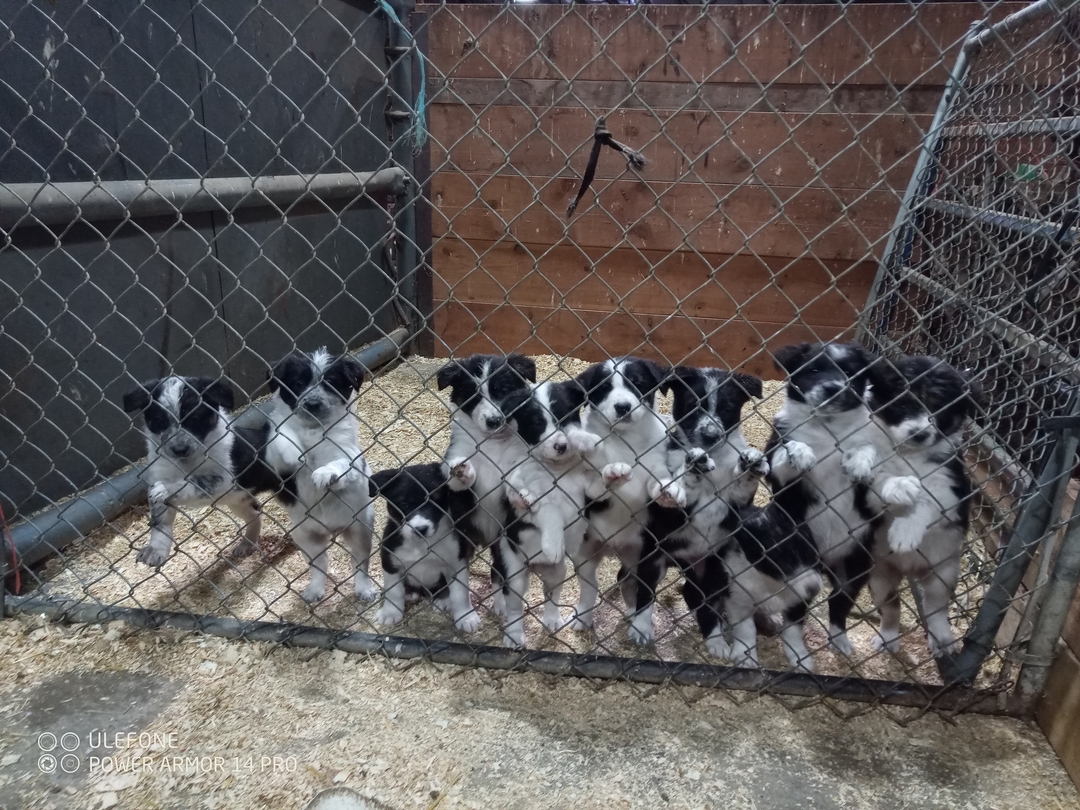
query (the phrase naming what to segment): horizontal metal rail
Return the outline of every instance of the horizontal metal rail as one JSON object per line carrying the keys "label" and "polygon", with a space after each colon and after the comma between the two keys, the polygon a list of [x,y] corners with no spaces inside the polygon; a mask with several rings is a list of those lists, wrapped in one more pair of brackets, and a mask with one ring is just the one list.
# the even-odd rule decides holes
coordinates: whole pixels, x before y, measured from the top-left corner
{"label": "horizontal metal rail", "polygon": [[405,169],[394,167],[372,172],[349,172],[322,174],[163,180],[0,184],[0,228],[7,230],[20,226],[38,223],[48,225],[68,223],[75,220],[98,221],[212,211],[225,211],[270,205],[287,206],[307,198],[326,200],[352,199],[367,194],[404,194],[408,181]]}
{"label": "horizontal metal rail", "polygon": [[[23,568],[33,565],[47,557],[58,552],[71,543],[88,535],[133,506],[145,499],[146,487],[140,478],[141,466],[137,465],[47,510],[11,527],[11,536],[19,566]],[[369,370],[374,370],[398,357],[411,338],[409,331],[403,327],[395,330],[385,337],[356,352],[354,356]],[[8,549],[1,549],[5,563],[10,558]]]}
{"label": "horizontal metal rail", "polygon": [[[933,199],[925,199],[918,207],[946,215],[1008,230],[1025,235],[1047,239],[1057,239],[1061,228],[1059,224],[1022,216],[995,211],[978,210],[966,205]],[[1073,227],[1061,236],[1061,245],[1073,245],[1080,234],[1080,229]]]}
{"label": "horizontal metal rail", "polygon": [[1000,138],[1015,135],[1049,134],[1062,135],[1080,131],[1080,116],[1067,116],[1063,117],[1048,117],[1043,119],[957,125],[944,128],[943,132],[946,137],[983,137]]}
{"label": "horizontal metal rail", "polygon": [[1057,346],[1038,338],[1007,320],[992,312],[959,296],[955,291],[912,269],[906,268],[898,280],[912,282],[941,301],[963,308],[983,323],[991,333],[1008,345],[1022,351],[1027,356],[1049,370],[1067,377],[1076,382],[1080,382],[1080,361]]}
{"label": "horizontal metal rail", "polygon": [[819,698],[823,697],[873,703],[885,703],[921,709],[1006,714],[1015,710],[1000,692],[962,687],[941,687],[913,683],[641,659],[536,650],[518,651],[504,648],[269,622],[262,622],[152,610],[128,608],[34,596],[8,598],[7,614],[22,613],[43,616],[50,620],[100,624],[120,620],[141,628],[169,628],[227,638],[403,659],[424,659],[434,663],[584,678],[764,692]]}
{"label": "horizontal metal rail", "polygon": [[1042,0],[1042,2],[1036,2],[1008,16],[999,22],[982,30],[970,37],[964,42],[963,49],[966,53],[973,54],[979,50],[989,41],[1002,36],[1042,17],[1055,13],[1060,15],[1076,6],[1080,0]]}

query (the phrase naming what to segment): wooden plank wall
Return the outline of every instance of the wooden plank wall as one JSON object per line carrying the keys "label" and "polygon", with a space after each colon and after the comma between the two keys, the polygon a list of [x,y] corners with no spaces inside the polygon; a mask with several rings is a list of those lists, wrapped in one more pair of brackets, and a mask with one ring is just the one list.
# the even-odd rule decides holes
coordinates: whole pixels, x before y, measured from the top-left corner
{"label": "wooden plank wall", "polygon": [[[720,364],[772,377],[772,361],[762,347],[849,334],[864,303],[914,161],[914,151],[934,112],[963,34],[983,10],[977,2],[837,6],[559,6],[443,5],[428,12],[435,347],[438,354],[520,350],[593,359],[634,352],[668,360]],[[605,115],[614,138],[644,152],[649,165],[636,177],[610,149],[602,154],[593,188],[569,223],[565,214],[586,164],[597,116]]]}

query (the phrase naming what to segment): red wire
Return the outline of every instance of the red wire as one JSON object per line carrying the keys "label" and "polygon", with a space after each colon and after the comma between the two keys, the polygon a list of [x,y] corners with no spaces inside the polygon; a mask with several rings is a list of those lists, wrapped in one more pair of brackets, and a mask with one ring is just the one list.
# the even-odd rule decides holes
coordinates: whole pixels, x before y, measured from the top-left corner
{"label": "red wire", "polygon": [[[21,590],[21,581],[15,545],[1,505],[0,506],[0,522],[2,522],[4,533],[10,545],[13,569],[15,580],[15,595],[19,594]],[[4,587],[1,582],[0,587]]]}

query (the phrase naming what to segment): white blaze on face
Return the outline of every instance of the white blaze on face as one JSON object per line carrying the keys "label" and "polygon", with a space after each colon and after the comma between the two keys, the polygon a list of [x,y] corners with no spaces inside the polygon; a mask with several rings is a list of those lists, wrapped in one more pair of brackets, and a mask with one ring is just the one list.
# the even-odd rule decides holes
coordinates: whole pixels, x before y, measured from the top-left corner
{"label": "white blaze on face", "polygon": [[179,419],[181,412],[181,399],[187,383],[182,379],[177,377],[170,377],[164,383],[160,391],[159,402],[170,414]]}
{"label": "white blaze on face", "polygon": [[480,370],[479,377],[475,379],[477,383],[479,401],[472,413],[472,417],[477,426],[483,431],[492,433],[500,429],[503,424],[503,414],[491,399],[489,384],[492,367],[492,361],[484,361]]}

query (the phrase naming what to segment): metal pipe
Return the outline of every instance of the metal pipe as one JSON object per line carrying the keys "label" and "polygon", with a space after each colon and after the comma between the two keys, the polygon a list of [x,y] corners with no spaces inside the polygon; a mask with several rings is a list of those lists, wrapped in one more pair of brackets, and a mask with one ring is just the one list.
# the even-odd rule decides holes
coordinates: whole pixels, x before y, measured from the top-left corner
{"label": "metal pipe", "polygon": [[[916,164],[890,232],[883,255],[857,328],[856,339],[866,343],[869,333],[869,319],[882,296],[886,279],[892,270],[904,265],[914,237],[914,212],[916,201],[926,197],[932,181],[931,161],[935,160],[942,137],[946,119],[960,90],[969,65],[968,53],[965,46],[960,52],[949,76],[940,102],[928,131],[922,142]],[[878,335],[884,334],[890,313],[886,311],[882,317],[882,325],[876,331]],[[974,22],[968,34],[968,42],[983,23]],[[898,240],[901,244],[899,261],[895,256]]]}
{"label": "metal pipe", "polygon": [[49,620],[100,624],[120,619],[136,627],[153,629],[165,627],[227,638],[403,659],[424,659],[434,663],[604,680],[728,689],[889,704],[925,709],[1005,714],[1014,712],[1009,702],[1002,704],[999,691],[952,688],[911,683],[662,661],[534,650],[518,651],[502,648],[279,623],[110,606],[36,596],[9,598],[8,612],[45,616]]}
{"label": "metal pipe", "polygon": [[1020,673],[1017,689],[1021,703],[1026,709],[1033,709],[1036,701],[1041,697],[1055,654],[1055,650],[1070,610],[1080,577],[1080,506],[1075,504],[1050,577],[1042,596],[1041,606],[1027,648],[1023,666]]}
{"label": "metal pipe", "polygon": [[[946,657],[939,659],[939,668],[947,683],[969,683],[976,677],[983,663],[994,647],[995,638],[1010,607],[1035,552],[1045,537],[1054,518],[1055,505],[1060,509],[1060,500],[1069,481],[1077,446],[1076,436],[1070,431],[1057,442],[1041,473],[1036,489],[1024,505],[973,625],[965,638],[962,651],[953,659]],[[1080,403],[1074,403],[1073,413],[1080,412]]]}
{"label": "metal pipe", "polygon": [[1022,25],[1054,12],[1061,14],[1077,4],[1078,0],[1043,0],[1034,3],[1008,16],[1004,19],[965,41],[963,48],[965,53],[973,53],[984,46],[992,37],[1011,32]]}
{"label": "metal pipe", "polygon": [[0,229],[8,230],[27,224],[66,224],[75,220],[96,221],[211,211],[232,211],[237,209],[270,205],[287,206],[306,198],[329,200],[349,199],[372,193],[403,194],[409,182],[404,169],[394,167],[372,172],[351,172],[305,175],[126,181],[0,184]]}
{"label": "metal pipe", "polygon": [[[404,27],[408,24],[409,14],[416,5],[411,0],[389,0],[401,24],[388,20],[388,34],[389,44],[386,55],[391,61],[388,73],[390,92],[388,96],[388,122],[392,135],[392,152],[395,163],[412,178],[415,168],[410,124],[421,112],[412,108],[410,103],[414,90],[412,63],[414,49],[412,38]],[[416,241],[416,223],[417,189],[415,183],[408,183],[398,196],[395,214],[395,226],[399,235],[398,254],[398,288],[395,292],[408,304],[408,323],[412,332],[417,333],[424,324],[424,316],[416,305],[418,272],[420,265]],[[404,126],[395,126],[395,119],[404,122]]]}
{"label": "metal pipe", "polygon": [[[141,466],[135,466],[56,506],[12,527],[11,532],[19,567],[26,568],[59,551],[71,543],[88,535],[138,503],[145,499],[145,484],[140,480]],[[367,369],[374,370],[399,357],[412,336],[408,329],[398,328],[383,338],[353,354]]]}
{"label": "metal pipe", "polygon": [[901,268],[902,274],[899,278],[914,284],[938,299],[941,303],[956,306],[966,311],[980,321],[982,326],[1008,346],[1020,350],[1026,356],[1054,373],[1066,376],[1074,382],[1080,382],[1080,362],[1061,348],[1028,332],[982,306],[962,298],[956,291],[910,268]]}

